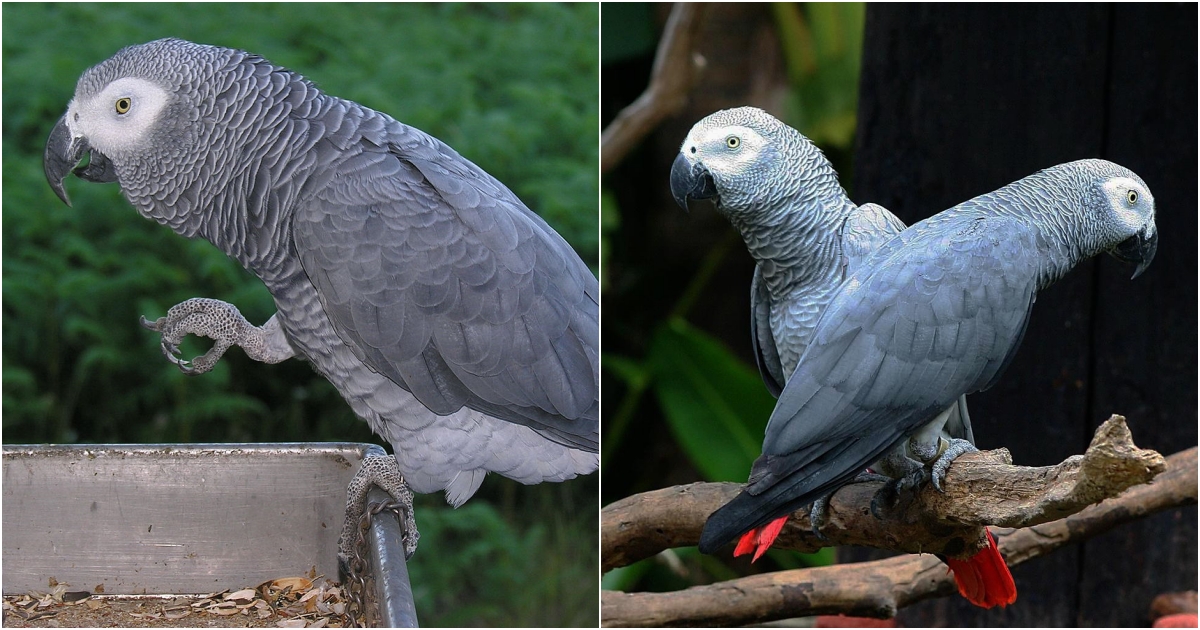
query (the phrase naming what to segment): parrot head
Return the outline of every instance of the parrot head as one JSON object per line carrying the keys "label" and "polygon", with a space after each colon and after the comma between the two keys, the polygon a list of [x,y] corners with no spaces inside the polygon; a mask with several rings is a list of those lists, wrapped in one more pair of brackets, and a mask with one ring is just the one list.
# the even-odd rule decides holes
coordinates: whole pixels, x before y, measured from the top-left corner
{"label": "parrot head", "polygon": [[1116,233],[1117,244],[1107,251],[1119,260],[1136,265],[1132,278],[1137,278],[1148,268],[1156,253],[1158,237],[1155,221],[1155,201],[1146,184],[1136,175],[1127,170],[1127,175],[1111,176],[1105,179],[1101,185],[1106,206],[1109,210],[1108,216]]}
{"label": "parrot head", "polygon": [[713,113],[695,124],[684,141],[671,169],[670,184],[673,197],[680,206],[687,210],[689,201],[695,199],[712,199],[720,210],[727,212],[740,212],[747,201],[764,196],[760,192],[771,183],[767,171],[774,162],[771,157],[777,152],[771,135],[787,127],[765,111],[751,107],[741,107]]}
{"label": "parrot head", "polygon": [[837,182],[836,172],[813,143],[798,132],[761,109],[749,106],[715,112],[696,123],[689,132],[671,169],[670,186],[674,200],[687,211],[690,200],[711,199],[719,211],[727,215],[747,217],[783,211],[790,199],[820,195],[830,192],[844,194]]}
{"label": "parrot head", "polygon": [[133,204],[143,210],[152,206],[152,200],[165,200],[164,185],[176,190],[192,185],[203,169],[193,167],[206,162],[221,137],[237,125],[227,124],[231,113],[250,111],[254,91],[237,82],[251,72],[238,66],[239,57],[251,57],[246,54],[171,38],[123,48],[110,58],[86,70],[79,79],[66,111],[50,132],[45,149],[43,165],[48,184],[65,204],[71,204],[63,183],[70,172],[89,182],[118,182]]}
{"label": "parrot head", "polygon": [[[181,40],[161,40],[123,49],[111,58],[85,71],[78,81],[75,93],[67,109],[50,133],[44,155],[44,171],[51,188],[64,203],[71,205],[63,183],[69,172],[87,181],[103,183],[119,181],[138,159],[170,148],[178,152],[185,134],[179,132],[188,116],[180,116],[184,98],[180,89],[184,74],[177,65],[174,73],[164,71],[172,61],[162,58],[167,51],[180,49]],[[87,164],[78,165],[86,156]]]}

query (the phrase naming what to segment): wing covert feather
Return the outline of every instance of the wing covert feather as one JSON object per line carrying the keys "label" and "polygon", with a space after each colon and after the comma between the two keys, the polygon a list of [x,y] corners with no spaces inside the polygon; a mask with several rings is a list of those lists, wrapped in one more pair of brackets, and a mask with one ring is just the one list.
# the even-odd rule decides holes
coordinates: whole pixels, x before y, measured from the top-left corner
{"label": "wing covert feather", "polygon": [[363,140],[358,153],[332,167],[338,172],[297,211],[292,229],[298,253],[339,336],[372,368],[408,390],[435,413],[446,415],[466,406],[507,421],[528,425],[552,440],[594,452],[598,444],[597,280],[564,240],[498,182],[433,138],[413,135],[402,145],[380,146]]}
{"label": "wing covert feather", "polygon": [[975,392],[994,380],[1018,346],[1035,290],[1037,248],[1031,232],[1019,222],[999,217],[961,217],[957,222],[915,227],[891,239],[853,275],[825,312],[797,369],[787,384],[767,427],[763,458],[778,461],[762,479],[779,478],[811,464],[814,458],[788,456],[819,444],[848,439],[860,439],[895,425],[897,435],[907,435],[928,419],[926,414],[947,408],[963,394]]}

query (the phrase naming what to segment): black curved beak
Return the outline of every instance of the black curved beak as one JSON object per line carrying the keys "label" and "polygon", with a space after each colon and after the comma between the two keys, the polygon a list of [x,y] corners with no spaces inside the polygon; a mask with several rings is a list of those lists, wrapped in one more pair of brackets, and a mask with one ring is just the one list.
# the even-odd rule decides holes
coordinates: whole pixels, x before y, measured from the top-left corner
{"label": "black curved beak", "polygon": [[[92,149],[83,137],[73,137],[66,123],[65,114],[53,128],[46,144],[43,166],[47,181],[56,194],[66,205],[71,206],[64,184],[65,177],[72,172],[81,179],[91,182],[100,183],[117,182],[116,168],[107,157]],[[77,166],[85,154],[89,156],[88,163],[82,166]]]}
{"label": "black curved beak", "polygon": [[86,142],[81,138],[73,138],[66,124],[66,113],[55,125],[48,138],[45,150],[43,163],[45,176],[50,186],[61,200],[67,205],[71,205],[63,183],[66,176],[78,163],[87,149]]}
{"label": "black curved beak", "polygon": [[1137,265],[1131,279],[1136,278],[1146,270],[1152,261],[1157,249],[1158,233],[1152,224],[1145,227],[1135,235],[1123,241],[1109,252],[1119,260]]}
{"label": "black curved beak", "polygon": [[670,186],[673,197],[679,206],[687,212],[689,199],[708,199],[716,196],[717,192],[713,178],[706,168],[699,163],[691,164],[684,154],[680,153],[672,165],[670,176]]}

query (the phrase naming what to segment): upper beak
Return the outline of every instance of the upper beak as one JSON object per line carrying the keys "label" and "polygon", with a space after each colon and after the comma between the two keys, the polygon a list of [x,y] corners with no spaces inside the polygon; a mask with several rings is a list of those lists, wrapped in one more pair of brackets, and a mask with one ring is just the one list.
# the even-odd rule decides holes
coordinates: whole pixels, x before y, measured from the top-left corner
{"label": "upper beak", "polygon": [[44,172],[50,186],[61,200],[69,206],[71,205],[63,184],[65,177],[78,163],[88,148],[85,140],[81,137],[73,137],[66,123],[66,113],[56,124],[49,135],[44,155]]}
{"label": "upper beak", "polygon": [[1158,238],[1157,231],[1152,223],[1142,228],[1138,233],[1123,241],[1109,252],[1119,260],[1137,265],[1131,279],[1136,278],[1143,273],[1150,264],[1156,252]]}
{"label": "upper beak", "polygon": [[670,176],[670,186],[673,197],[679,206],[686,211],[689,210],[687,204],[689,199],[708,199],[716,196],[717,192],[713,178],[706,168],[700,163],[691,163],[684,154],[680,153],[672,165]]}

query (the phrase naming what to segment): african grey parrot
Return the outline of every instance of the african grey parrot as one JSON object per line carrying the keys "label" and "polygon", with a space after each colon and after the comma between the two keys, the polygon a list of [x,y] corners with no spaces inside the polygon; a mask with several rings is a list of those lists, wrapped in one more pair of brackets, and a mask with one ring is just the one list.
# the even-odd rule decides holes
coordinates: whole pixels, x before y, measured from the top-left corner
{"label": "african grey parrot", "polygon": [[[689,133],[671,170],[671,189],[676,201],[686,209],[689,199],[711,198],[739,232],[757,263],[751,286],[751,331],[759,370],[770,392],[778,397],[807,345],[823,311],[843,282],[871,253],[906,226],[890,212],[877,204],[854,205],[839,184],[835,170],[817,147],[803,135],[762,110],[750,106],[717,112],[699,121]],[[912,486],[930,463],[932,480],[938,487],[949,463],[958,455],[973,449],[974,440],[964,395],[934,417],[924,429],[871,466]],[[734,555],[754,551],[757,560],[783,525],[782,519],[771,530],[747,532]],[[814,502],[812,523],[818,534],[825,501]]]}
{"label": "african grey parrot", "polygon": [[[741,533],[766,525],[850,482],[862,469],[902,444],[963,395],[985,389],[995,382],[1019,345],[1036,294],[1082,260],[1105,250],[1138,265],[1134,278],[1151,263],[1157,242],[1153,198],[1141,178],[1121,166],[1100,160],[1083,160],[1053,167],[929,218],[886,240],[848,275],[821,315],[768,423],[762,456],[754,464],[746,490],[710,517],[701,536],[700,549],[709,553]],[[713,174],[697,171],[680,189],[705,194],[717,187]],[[991,595],[975,592],[983,606],[1006,602],[1009,594]],[[748,145],[741,136],[727,147]]]}
{"label": "african grey parrot", "polygon": [[[230,345],[241,345],[251,358],[270,363],[301,356],[334,385],[359,416],[394,447],[395,459],[367,460],[352,485],[348,505],[359,513],[371,480],[409,503],[405,548],[411,555],[417,540],[408,487],[423,493],[444,490],[447,501],[456,507],[473,495],[489,470],[526,484],[570,479],[598,468],[598,281],[569,245],[505,186],[436,138],[356,103],[325,94],[300,76],[248,52],[167,39],[126,48],[82,74],[67,110],[49,136],[43,166],[53,190],[69,204],[62,182],[69,171],[90,182],[116,182],[138,212],[186,237],[204,237],[264,281],[278,310],[261,328],[250,325],[232,305],[208,298],[184,301],[148,327],[162,333],[163,352],[187,373],[207,372]],[[213,349],[189,363],[175,358],[179,341],[189,333],[215,338]],[[354,520],[352,512],[339,544],[345,555]],[[86,153],[91,157],[86,167],[74,168]]]}

